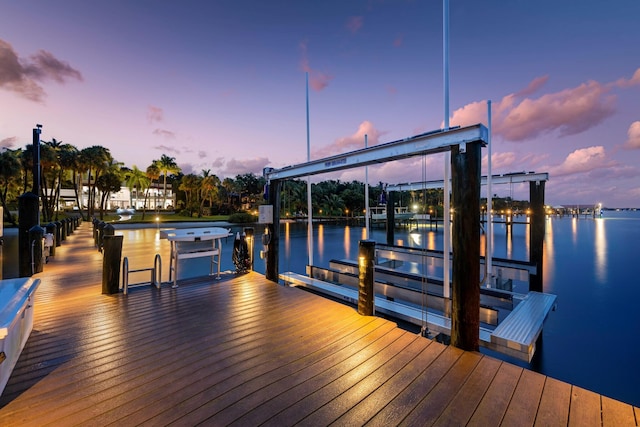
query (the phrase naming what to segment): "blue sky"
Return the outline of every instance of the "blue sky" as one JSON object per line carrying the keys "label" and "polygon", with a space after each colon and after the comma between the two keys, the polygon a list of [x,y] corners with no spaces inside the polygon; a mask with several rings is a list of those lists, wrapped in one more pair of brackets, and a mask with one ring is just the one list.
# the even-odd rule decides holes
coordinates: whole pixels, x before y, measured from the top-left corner
{"label": "blue sky", "polygon": [[[117,161],[144,168],[163,154],[174,157],[185,173],[209,170],[222,178],[306,161],[305,71],[310,75],[310,134],[312,159],[361,148],[367,133],[370,145],[397,140],[443,126],[442,29],[442,1],[395,0],[257,1],[238,0],[162,2],[154,1],[0,0],[0,147],[19,148],[31,142],[31,130],[37,122],[43,124],[42,140],[58,139],[81,148],[93,145],[107,146]],[[604,1],[450,1],[450,124],[486,123],[486,100],[493,100],[493,170],[496,174],[523,171],[549,172],[545,201],[551,205],[601,203],[611,207],[640,207],[640,25],[640,3],[636,0]],[[443,178],[442,156],[384,164],[369,170],[370,181],[393,183]],[[528,188],[496,186],[493,193],[527,199]],[[364,180],[364,170],[352,170],[331,178]]]}

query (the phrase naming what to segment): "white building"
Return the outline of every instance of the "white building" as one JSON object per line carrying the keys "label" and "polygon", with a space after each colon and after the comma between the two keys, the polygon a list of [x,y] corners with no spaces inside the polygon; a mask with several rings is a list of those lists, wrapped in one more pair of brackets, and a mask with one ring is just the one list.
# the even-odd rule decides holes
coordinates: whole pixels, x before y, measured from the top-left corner
{"label": "white building", "polygon": [[[175,196],[172,190],[171,184],[167,184],[167,192],[165,204],[163,208],[163,183],[152,183],[150,188],[144,191],[140,191],[139,198],[135,189],[130,190],[123,182],[120,191],[111,194],[106,207],[107,210],[114,210],[120,208],[132,208],[142,210],[145,204],[145,193],[149,193],[146,196],[146,210],[165,209],[172,209],[175,205]],[[74,189],[61,189],[60,205],[58,209],[65,210],[71,210],[77,207]],[[85,184],[78,196],[83,209],[87,209],[87,204],[89,188]],[[99,192],[96,196],[96,208],[99,208],[100,197]]]}

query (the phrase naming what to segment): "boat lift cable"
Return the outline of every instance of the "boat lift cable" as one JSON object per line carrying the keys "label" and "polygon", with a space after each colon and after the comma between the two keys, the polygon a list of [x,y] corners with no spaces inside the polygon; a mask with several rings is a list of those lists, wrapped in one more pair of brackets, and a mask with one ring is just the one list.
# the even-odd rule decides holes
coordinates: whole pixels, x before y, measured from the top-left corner
{"label": "boat lift cable", "polygon": [[[427,308],[427,292],[428,288],[427,277],[427,254],[425,249],[422,253],[421,262],[422,274],[421,280],[422,302],[421,318],[422,324],[420,333],[424,338],[429,336]],[[421,246],[426,245],[426,226],[420,232],[419,219],[416,223],[419,233],[422,237],[421,242]],[[422,181],[426,183],[426,155],[422,155]],[[424,185],[422,189],[422,197],[423,207],[426,203],[426,185]]]}

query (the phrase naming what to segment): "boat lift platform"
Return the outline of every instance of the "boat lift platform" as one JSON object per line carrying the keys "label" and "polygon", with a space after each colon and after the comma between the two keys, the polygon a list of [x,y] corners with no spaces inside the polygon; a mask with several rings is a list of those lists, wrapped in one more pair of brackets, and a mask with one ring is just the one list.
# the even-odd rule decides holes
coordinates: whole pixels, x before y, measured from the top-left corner
{"label": "boat lift platform", "polygon": [[[479,333],[480,345],[489,349],[529,363],[535,354],[536,342],[542,331],[543,324],[551,310],[555,309],[557,296],[550,294],[535,292],[529,292],[507,317],[493,330],[481,326]],[[426,321],[429,330],[447,335],[451,335],[451,319],[447,317],[431,312],[426,312],[420,308],[389,300],[384,297],[376,295],[374,301],[375,311],[420,326]],[[293,272],[286,272],[279,275],[281,281],[291,285],[308,288],[314,291],[328,295],[351,304],[357,304],[358,298],[358,293],[357,289],[317,279]]]}

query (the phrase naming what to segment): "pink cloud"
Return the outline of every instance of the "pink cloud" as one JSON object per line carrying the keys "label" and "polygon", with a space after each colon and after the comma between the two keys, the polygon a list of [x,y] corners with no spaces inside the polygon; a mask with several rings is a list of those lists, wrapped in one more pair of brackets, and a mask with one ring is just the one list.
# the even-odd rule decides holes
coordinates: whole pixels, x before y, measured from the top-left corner
{"label": "pink cloud", "polygon": [[575,150],[567,156],[562,164],[548,168],[548,170],[551,176],[555,177],[589,172],[598,169],[613,167],[617,164],[608,158],[606,154],[603,146],[594,146]]}
{"label": "pink cloud", "polygon": [[[523,96],[527,96],[538,90],[547,80],[547,76],[534,79],[526,88],[514,94],[509,94],[493,104],[493,133],[511,141],[523,141],[546,133],[557,132],[562,136],[579,134],[597,125],[613,114],[615,110],[616,96],[610,93],[612,85],[591,81],[572,88],[544,95],[536,99],[529,98],[519,99]],[[487,121],[487,103],[482,101],[469,104],[453,112],[451,124],[464,126]]]}
{"label": "pink cloud", "polygon": [[162,108],[149,105],[147,111],[147,119],[149,123],[162,122],[164,119],[164,113]]}
{"label": "pink cloud", "polygon": [[181,154],[181,150],[180,150],[173,146],[162,145],[158,145],[152,148],[162,151],[163,153],[167,153]]}
{"label": "pink cloud", "polygon": [[16,93],[25,98],[37,102],[42,102],[46,96],[45,89],[38,83],[50,79],[58,83],[63,84],[70,80],[83,81],[82,74],[67,63],[56,58],[50,53],[41,49],[37,54],[33,55],[27,60],[19,58],[12,45],[0,39],[0,88]]}
{"label": "pink cloud", "polygon": [[346,27],[350,32],[355,33],[361,29],[363,27],[364,19],[362,16],[355,16],[349,18],[346,24]]}
{"label": "pink cloud", "polygon": [[306,41],[300,42],[300,46],[302,53],[301,67],[303,71],[309,73],[309,83],[312,89],[316,91],[320,91],[327,87],[333,78],[333,76],[325,72],[320,71],[312,69],[309,63],[307,52],[307,45]]}
{"label": "pink cloud", "polygon": [[557,131],[563,136],[578,134],[590,128],[595,126],[614,113],[616,96],[608,94],[606,86],[594,81],[592,81],[572,89],[568,89],[555,93],[545,95],[535,100],[527,98],[511,109],[501,122],[498,132],[502,133],[507,140],[520,141],[553,131]]}
{"label": "pink cloud", "polygon": [[175,139],[176,136],[174,132],[168,130],[160,129],[155,129],[152,133],[157,136],[164,137],[162,138],[169,139]]}
{"label": "pink cloud", "polygon": [[613,85],[624,88],[630,87],[636,85],[640,85],[640,68],[638,68],[630,79],[622,78],[618,79],[617,81],[613,83]]}
{"label": "pink cloud", "polygon": [[515,94],[518,97],[529,96],[536,92],[548,81],[549,77],[548,74],[544,76],[538,77],[531,81],[527,87]]}
{"label": "pink cloud", "polygon": [[364,121],[359,126],[357,131],[353,134],[349,136],[337,139],[334,143],[313,151],[313,157],[317,158],[321,158],[354,150],[364,148],[364,139],[367,134],[368,146],[380,144],[380,137],[386,133],[376,130],[372,123],[368,121]]}
{"label": "pink cloud", "polygon": [[269,164],[269,159],[265,157],[256,157],[258,158],[244,159],[231,159],[226,162],[224,169],[224,176],[235,176],[239,174],[251,173],[262,174],[263,168]]}
{"label": "pink cloud", "polygon": [[631,149],[640,149],[640,121],[634,121],[630,126],[628,130],[628,138],[624,145],[624,148]]}
{"label": "pink cloud", "polygon": [[10,137],[0,140],[0,148],[5,148],[10,149],[15,146],[16,142],[17,144],[19,139],[18,137]]}

